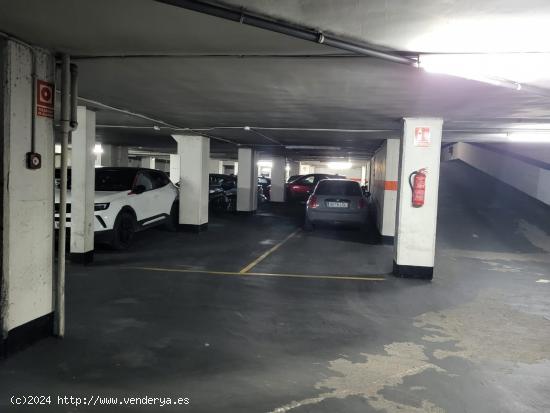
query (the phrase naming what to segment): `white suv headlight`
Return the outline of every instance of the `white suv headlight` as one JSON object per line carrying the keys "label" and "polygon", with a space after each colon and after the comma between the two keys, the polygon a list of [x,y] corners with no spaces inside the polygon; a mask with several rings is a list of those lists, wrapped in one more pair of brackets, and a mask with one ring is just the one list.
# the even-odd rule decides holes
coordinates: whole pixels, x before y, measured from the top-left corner
{"label": "white suv headlight", "polygon": [[110,203],[95,203],[94,207],[94,211],[101,211],[105,210],[109,208]]}

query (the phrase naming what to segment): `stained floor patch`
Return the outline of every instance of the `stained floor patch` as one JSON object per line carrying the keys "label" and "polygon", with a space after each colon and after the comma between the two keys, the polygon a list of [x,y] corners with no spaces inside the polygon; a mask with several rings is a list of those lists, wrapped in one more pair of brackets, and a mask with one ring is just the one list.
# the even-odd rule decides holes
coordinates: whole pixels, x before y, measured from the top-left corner
{"label": "stained floor patch", "polygon": [[440,413],[445,411],[427,400],[419,401],[418,406],[406,405],[386,398],[379,392],[387,386],[393,387],[402,384],[405,377],[415,375],[430,369],[439,372],[446,371],[434,364],[430,363],[422,345],[409,342],[397,342],[385,346],[385,355],[370,354],[361,354],[368,359],[363,363],[355,363],[343,358],[336,359],[330,362],[329,367],[335,374],[317,383],[314,387],[320,390],[326,390],[315,397],[291,402],[273,410],[269,413],[284,413],[303,406],[318,404],[328,399],[335,398],[341,399],[352,396],[360,396],[365,398],[373,408],[391,413],[404,412],[418,413],[423,412]]}
{"label": "stained floor patch", "polygon": [[481,293],[475,300],[453,308],[438,312],[429,312],[417,317],[414,325],[430,333],[423,339],[432,342],[454,342],[455,350],[434,350],[434,356],[440,359],[452,356],[475,360],[486,360],[531,363],[535,363],[545,359],[550,359],[550,321],[541,315],[535,315],[520,311],[506,302],[507,297],[503,294],[495,291]]}

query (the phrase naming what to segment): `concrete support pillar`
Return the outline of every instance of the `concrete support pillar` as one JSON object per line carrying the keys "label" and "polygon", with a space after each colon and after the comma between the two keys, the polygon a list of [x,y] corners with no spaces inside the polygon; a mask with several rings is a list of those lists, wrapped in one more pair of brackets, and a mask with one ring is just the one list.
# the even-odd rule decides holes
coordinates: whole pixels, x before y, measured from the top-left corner
{"label": "concrete support pillar", "polygon": [[[35,50],[37,88],[40,106],[37,110],[37,99],[33,97],[32,52],[28,47],[12,41],[0,39],[0,146],[0,251],[2,267],[0,274],[0,356],[16,351],[36,340],[53,334],[53,240],[54,192],[52,188],[54,180],[54,123],[53,118],[54,74],[55,62],[53,56],[42,50]],[[25,161],[28,152],[41,154],[41,166],[36,169],[29,169]],[[35,120],[34,143],[32,139],[32,116]]]}
{"label": "concrete support pillar", "polygon": [[[433,273],[435,250],[437,210],[442,126],[442,119],[426,118],[405,118],[404,121],[399,168],[399,184],[394,265],[394,274],[398,276],[415,278],[432,279]],[[409,181],[412,172],[426,169],[425,189],[423,206],[415,207],[412,202],[412,191]]]}
{"label": "concrete support pillar", "polygon": [[285,200],[286,164],[286,159],[283,157],[273,157],[272,162],[271,179],[270,202],[284,202]]}
{"label": "concrete support pillar", "polygon": [[101,155],[101,166],[126,167],[128,166],[128,147],[123,146],[109,145],[103,145],[103,152]]}
{"label": "concrete support pillar", "polygon": [[72,140],[71,193],[71,230],[70,245],[71,261],[81,263],[89,263],[93,261],[94,241],[94,219],[95,156],[93,152],[95,144],[96,122],[95,112],[89,110],[79,105],[77,113],[78,127],[72,134]]}
{"label": "concrete support pillar", "polygon": [[156,163],[156,158],[151,156],[146,156],[141,158],[140,164],[142,168],[155,169]]}
{"label": "concrete support pillar", "polygon": [[182,229],[197,232],[207,229],[208,221],[209,181],[208,171],[210,155],[210,143],[209,139],[202,136],[182,135],[172,135],[177,142],[178,152],[180,163],[180,180],[179,223]]}
{"label": "concrete support pillar", "polygon": [[361,168],[361,180],[360,182],[361,186],[365,186],[367,181],[367,165],[363,165]]}
{"label": "concrete support pillar", "polygon": [[254,213],[257,209],[257,186],[258,182],[257,171],[257,155],[253,149],[249,148],[238,148],[238,167],[237,204],[237,211],[245,213]]}
{"label": "concrete support pillar", "polygon": [[180,178],[180,156],[177,154],[170,154],[169,166],[170,168],[169,172],[170,180],[175,184],[179,182]]}
{"label": "concrete support pillar", "polygon": [[208,170],[209,168],[209,173],[220,174],[224,173],[223,172],[223,161],[216,159],[209,159],[209,165]]}
{"label": "concrete support pillar", "polygon": [[300,162],[296,161],[288,161],[288,168],[286,176],[286,180],[288,180],[290,176],[300,175]]}

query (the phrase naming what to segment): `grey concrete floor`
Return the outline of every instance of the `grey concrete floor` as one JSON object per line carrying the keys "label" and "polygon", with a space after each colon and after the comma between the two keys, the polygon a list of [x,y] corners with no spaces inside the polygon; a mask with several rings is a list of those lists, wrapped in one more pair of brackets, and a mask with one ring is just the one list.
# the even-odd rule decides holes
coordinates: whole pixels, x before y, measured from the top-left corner
{"label": "grey concrete floor", "polygon": [[[376,245],[374,236],[344,229],[324,228],[312,233],[299,232],[250,271],[255,273],[336,276],[341,278],[307,278],[234,274],[298,228],[302,217],[283,208],[271,208],[254,217],[224,215],[212,217],[209,230],[203,234],[168,233],[157,230],[141,233],[131,251],[121,253],[99,250],[93,267],[69,267],[67,296],[68,326],[66,339],[46,339],[0,363],[0,411],[99,412],[131,411],[248,412],[550,412],[550,284],[540,280],[550,280],[550,209],[458,162],[442,164],[436,274],[432,283],[391,277],[392,247]],[[8,401],[12,394],[94,397],[189,397],[189,406],[60,406],[54,403],[50,406],[14,407]],[[383,277],[383,281],[356,280],[345,277]]]}

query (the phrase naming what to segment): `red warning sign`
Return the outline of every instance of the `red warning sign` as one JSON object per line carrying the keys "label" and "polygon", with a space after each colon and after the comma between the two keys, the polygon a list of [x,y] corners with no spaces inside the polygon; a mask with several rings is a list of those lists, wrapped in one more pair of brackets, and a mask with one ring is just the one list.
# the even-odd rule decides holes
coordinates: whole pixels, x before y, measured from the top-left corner
{"label": "red warning sign", "polygon": [[54,85],[45,81],[37,80],[36,89],[37,100],[36,105],[37,105],[36,112],[37,116],[52,118],[54,117]]}
{"label": "red warning sign", "polygon": [[414,140],[414,146],[421,147],[430,147],[431,145],[431,135],[430,128],[426,127],[416,127],[415,129]]}

